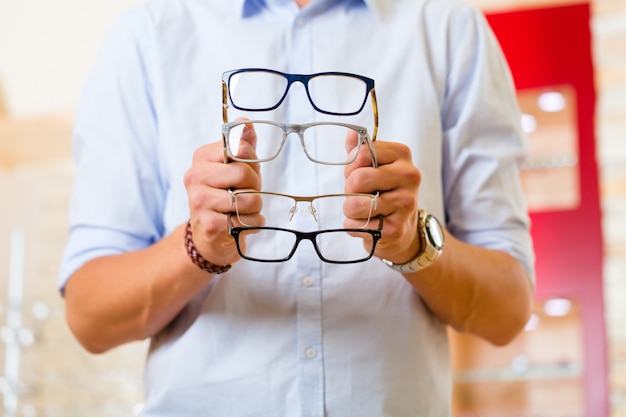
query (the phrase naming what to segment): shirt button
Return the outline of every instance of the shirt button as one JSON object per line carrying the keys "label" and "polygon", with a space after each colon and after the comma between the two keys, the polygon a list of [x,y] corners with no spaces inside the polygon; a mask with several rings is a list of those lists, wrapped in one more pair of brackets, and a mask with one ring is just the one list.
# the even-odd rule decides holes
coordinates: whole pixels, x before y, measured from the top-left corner
{"label": "shirt button", "polygon": [[314,284],[314,280],[309,276],[305,276],[302,281],[305,286],[310,287]]}
{"label": "shirt button", "polygon": [[317,353],[315,349],[313,348],[308,348],[305,350],[305,354],[307,358],[312,359],[316,357]]}

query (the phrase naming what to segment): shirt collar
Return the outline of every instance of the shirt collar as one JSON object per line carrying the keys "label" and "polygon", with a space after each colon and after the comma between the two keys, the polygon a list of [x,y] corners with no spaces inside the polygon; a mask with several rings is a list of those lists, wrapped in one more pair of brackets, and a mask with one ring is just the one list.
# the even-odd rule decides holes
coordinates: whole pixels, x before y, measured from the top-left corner
{"label": "shirt collar", "polygon": [[[232,0],[232,4],[236,13],[240,16],[250,16],[261,10],[265,5],[265,0]],[[382,16],[389,6],[389,0],[362,0],[365,5],[377,16]],[[344,0],[330,0],[337,2]]]}
{"label": "shirt collar", "polygon": [[364,0],[365,5],[377,16],[379,17],[383,16],[388,9],[389,9],[392,2],[389,0]]}

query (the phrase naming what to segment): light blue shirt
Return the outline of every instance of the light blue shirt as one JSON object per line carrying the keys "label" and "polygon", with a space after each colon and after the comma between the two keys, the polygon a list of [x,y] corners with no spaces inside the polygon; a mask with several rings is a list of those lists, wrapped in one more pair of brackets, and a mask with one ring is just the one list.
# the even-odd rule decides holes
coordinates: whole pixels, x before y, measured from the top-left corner
{"label": "light blue shirt", "polygon": [[[463,241],[509,252],[532,271],[533,259],[526,208],[519,180],[518,165],[526,152],[511,78],[497,42],[480,12],[458,0],[321,0],[300,11],[292,0],[151,0],[123,14],[110,29],[86,86],[76,118],[74,141],[77,172],[70,213],[71,229],[59,279],[60,289],[75,270],[92,258],[145,248],[160,239],[190,217],[182,178],[197,147],[221,139],[221,74],[230,69],[261,66],[295,74],[342,70],[374,78],[380,118],[378,140],[403,142],[412,148],[414,163],[423,172],[418,204],[444,221],[450,232]],[[445,326],[430,311],[404,278],[375,258],[360,264],[336,265],[320,262],[309,244],[303,243],[290,261],[273,265],[240,260],[230,271],[215,278],[151,344],[145,373],[146,395],[145,417],[220,416],[357,417],[398,416],[441,417],[450,415],[451,375]],[[263,189],[297,195],[309,195],[343,191],[343,169],[311,163],[295,140],[289,140],[279,159],[262,164]],[[260,116],[286,122],[309,122],[329,119],[313,110],[300,89],[292,88],[285,108]],[[371,106],[345,121],[372,128]],[[230,120],[238,116],[229,108]]]}

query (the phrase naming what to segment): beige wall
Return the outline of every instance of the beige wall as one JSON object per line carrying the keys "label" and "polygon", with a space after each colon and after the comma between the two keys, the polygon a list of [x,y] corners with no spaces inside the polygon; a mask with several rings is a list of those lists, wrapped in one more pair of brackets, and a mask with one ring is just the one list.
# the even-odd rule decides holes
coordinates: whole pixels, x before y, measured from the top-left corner
{"label": "beige wall", "polygon": [[596,79],[596,86],[598,93],[597,119],[597,154],[600,170],[601,203],[602,207],[605,257],[604,268],[606,322],[609,339],[609,359],[612,417],[626,417],[626,304],[626,185],[626,4],[625,0],[598,0],[593,3],[594,16],[592,23],[592,32],[594,36],[594,55],[597,74]]}
{"label": "beige wall", "polygon": [[74,109],[82,84],[95,56],[97,47],[107,26],[120,11],[140,2],[137,0],[112,0],[100,1],[60,0],[48,1],[44,0],[10,1],[0,0],[0,114],[3,107],[14,117],[29,117],[70,112]]}
{"label": "beige wall", "polygon": [[[27,2],[0,0],[0,327],[4,326],[11,308],[5,296],[8,283],[10,235],[13,229],[23,230],[28,256],[24,272],[24,298],[21,307],[23,326],[34,331],[34,344],[22,347],[19,409],[23,416],[36,409],[38,416],[113,416],[132,415],[132,408],[141,401],[141,367],[146,347],[145,343],[131,344],[100,356],[87,355],[72,338],[64,322],[62,302],[54,288],[58,263],[65,237],[67,204],[73,173],[69,144],[72,114],[83,82],[104,31],[115,15],[139,0],[110,0],[105,2],[55,1],[32,0]],[[609,346],[612,417],[626,417],[626,279],[626,182],[626,56],[626,0],[594,0],[592,25],[598,98],[597,131],[606,258],[605,263],[606,312]],[[472,0],[486,11],[499,11],[514,7],[537,7],[542,5],[572,3],[561,0],[553,1]],[[0,343],[0,392],[6,392],[6,381],[2,377],[6,344]],[[43,318],[36,318],[44,302],[50,313]]]}

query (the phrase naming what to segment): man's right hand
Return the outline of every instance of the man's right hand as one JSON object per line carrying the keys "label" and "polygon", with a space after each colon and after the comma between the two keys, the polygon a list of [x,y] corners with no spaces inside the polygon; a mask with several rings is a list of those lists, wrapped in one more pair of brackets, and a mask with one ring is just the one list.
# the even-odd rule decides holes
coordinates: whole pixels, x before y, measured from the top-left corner
{"label": "man's right hand", "polygon": [[[228,234],[227,214],[234,211],[228,191],[230,189],[261,189],[260,163],[250,163],[231,161],[224,163],[224,154],[223,143],[219,141],[198,148],[194,154],[191,168],[185,173],[184,182],[188,194],[193,240],[197,250],[206,260],[217,265],[231,264],[239,259],[234,239]],[[252,126],[245,126],[237,153],[238,157],[256,158],[256,134]],[[252,224],[263,224],[260,213],[261,203],[259,199],[248,199],[238,204],[239,213],[245,215]],[[237,225],[237,217],[233,215],[233,222]]]}

